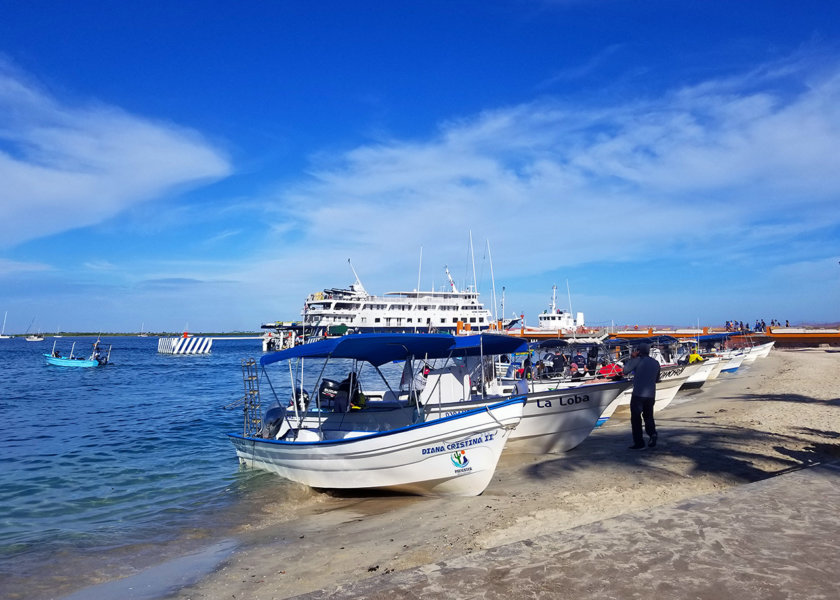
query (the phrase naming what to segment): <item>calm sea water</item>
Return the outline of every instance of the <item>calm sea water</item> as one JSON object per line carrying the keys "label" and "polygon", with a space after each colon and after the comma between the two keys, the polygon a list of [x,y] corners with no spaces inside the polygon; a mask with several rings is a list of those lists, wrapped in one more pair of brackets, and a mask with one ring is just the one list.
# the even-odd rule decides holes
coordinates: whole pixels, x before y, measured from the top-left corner
{"label": "calm sea water", "polygon": [[[271,475],[240,468],[226,432],[241,431],[242,410],[222,408],[243,394],[240,359],[260,356],[260,340],[215,340],[210,356],[178,356],[157,354],[157,338],[102,337],[102,346],[112,345],[111,365],[89,369],[47,366],[42,354],[51,350],[54,339],[49,338],[37,344],[20,339],[0,340],[0,461],[0,596],[28,598],[55,597],[57,590],[71,591],[83,584],[113,578],[201,545],[248,519],[249,509],[265,501],[277,502],[300,493],[300,488]],[[57,348],[66,356],[75,340],[77,355],[88,355],[93,338],[56,338]]]}

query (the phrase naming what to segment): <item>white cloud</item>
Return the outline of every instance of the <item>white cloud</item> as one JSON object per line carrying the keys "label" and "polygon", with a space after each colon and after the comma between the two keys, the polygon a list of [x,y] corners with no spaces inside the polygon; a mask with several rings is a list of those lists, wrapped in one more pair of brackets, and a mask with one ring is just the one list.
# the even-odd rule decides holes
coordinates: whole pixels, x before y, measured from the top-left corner
{"label": "white cloud", "polygon": [[38,262],[25,262],[12,260],[8,259],[0,258],[0,277],[5,277],[10,275],[31,272],[47,271],[51,269],[51,266]]}
{"label": "white cloud", "polygon": [[[271,199],[268,209],[275,228],[270,259],[241,269],[239,277],[258,279],[274,299],[302,300],[301,290],[351,282],[345,259],[351,256],[369,290],[415,287],[419,247],[424,246],[424,285],[443,282],[443,263],[460,277],[470,229],[475,237],[476,253],[490,240],[497,280],[540,275],[586,265],[656,259],[671,263],[687,258],[726,265],[739,261],[750,268],[770,259],[775,263],[806,259],[830,229],[840,225],[840,67],[817,76],[797,63],[676,90],[661,97],[610,106],[573,106],[545,101],[488,111],[475,117],[443,124],[437,135],[425,141],[390,141],[353,149],[333,162],[316,164],[311,178]],[[277,281],[265,281],[265,272],[278,274]],[[812,243],[792,243],[800,238],[813,238]]]}
{"label": "white cloud", "polygon": [[0,179],[3,183],[0,193],[0,245],[11,246],[27,240],[103,221],[134,205],[160,196],[167,191],[224,177],[232,170],[227,158],[194,131],[126,113],[120,109],[99,104],[71,105],[51,96],[5,65],[0,64]]}

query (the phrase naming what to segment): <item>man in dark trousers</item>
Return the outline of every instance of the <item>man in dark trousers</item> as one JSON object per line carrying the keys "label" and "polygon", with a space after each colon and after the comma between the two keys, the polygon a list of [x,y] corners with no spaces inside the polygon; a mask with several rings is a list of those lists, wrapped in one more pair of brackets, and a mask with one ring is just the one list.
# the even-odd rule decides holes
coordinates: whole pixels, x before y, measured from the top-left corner
{"label": "man in dark trousers", "polygon": [[649,356],[650,348],[648,344],[641,344],[632,352],[631,357],[623,367],[623,376],[633,375],[633,389],[630,403],[632,432],[634,444],[629,449],[641,449],[645,447],[642,429],[642,418],[644,418],[645,431],[650,439],[648,447],[655,447],[657,442],[657,434],[653,414],[656,391],[656,384],[660,379],[660,363]]}

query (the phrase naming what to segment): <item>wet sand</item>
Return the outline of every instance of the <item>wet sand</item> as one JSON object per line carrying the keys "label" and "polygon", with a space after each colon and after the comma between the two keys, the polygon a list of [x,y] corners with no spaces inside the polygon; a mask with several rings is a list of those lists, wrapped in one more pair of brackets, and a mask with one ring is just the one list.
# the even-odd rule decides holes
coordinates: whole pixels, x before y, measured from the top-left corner
{"label": "wet sand", "polygon": [[505,451],[490,487],[480,497],[445,499],[376,494],[339,495],[315,494],[294,511],[268,502],[251,526],[241,528],[236,535],[237,549],[210,573],[193,584],[163,593],[139,593],[152,583],[141,575],[132,587],[140,598],[151,596],[182,599],[261,599],[286,598],[322,589],[326,596],[346,585],[361,581],[374,586],[380,575],[459,558],[481,551],[528,540],[647,509],[655,512],[685,500],[773,477],[808,465],[840,459],[840,351],[812,350],[774,350],[770,355],[691,392],[680,393],[671,405],[656,415],[660,441],[656,449],[627,450],[631,441],[628,410],[622,409],[577,448],[565,454],[537,456]]}

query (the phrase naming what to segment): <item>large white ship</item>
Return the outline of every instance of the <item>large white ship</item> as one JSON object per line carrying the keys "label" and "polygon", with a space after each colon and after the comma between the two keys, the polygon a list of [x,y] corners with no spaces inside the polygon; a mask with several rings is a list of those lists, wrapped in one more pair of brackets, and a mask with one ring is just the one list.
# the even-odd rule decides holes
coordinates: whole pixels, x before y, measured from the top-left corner
{"label": "large white ship", "polygon": [[347,333],[400,332],[443,332],[478,331],[497,328],[490,313],[479,300],[479,293],[469,287],[464,291],[458,290],[447,268],[448,289],[441,291],[409,291],[389,292],[381,296],[370,295],[356,275],[355,282],[347,288],[333,288],[310,294],[306,299],[303,312],[303,323],[307,336],[320,337]]}

